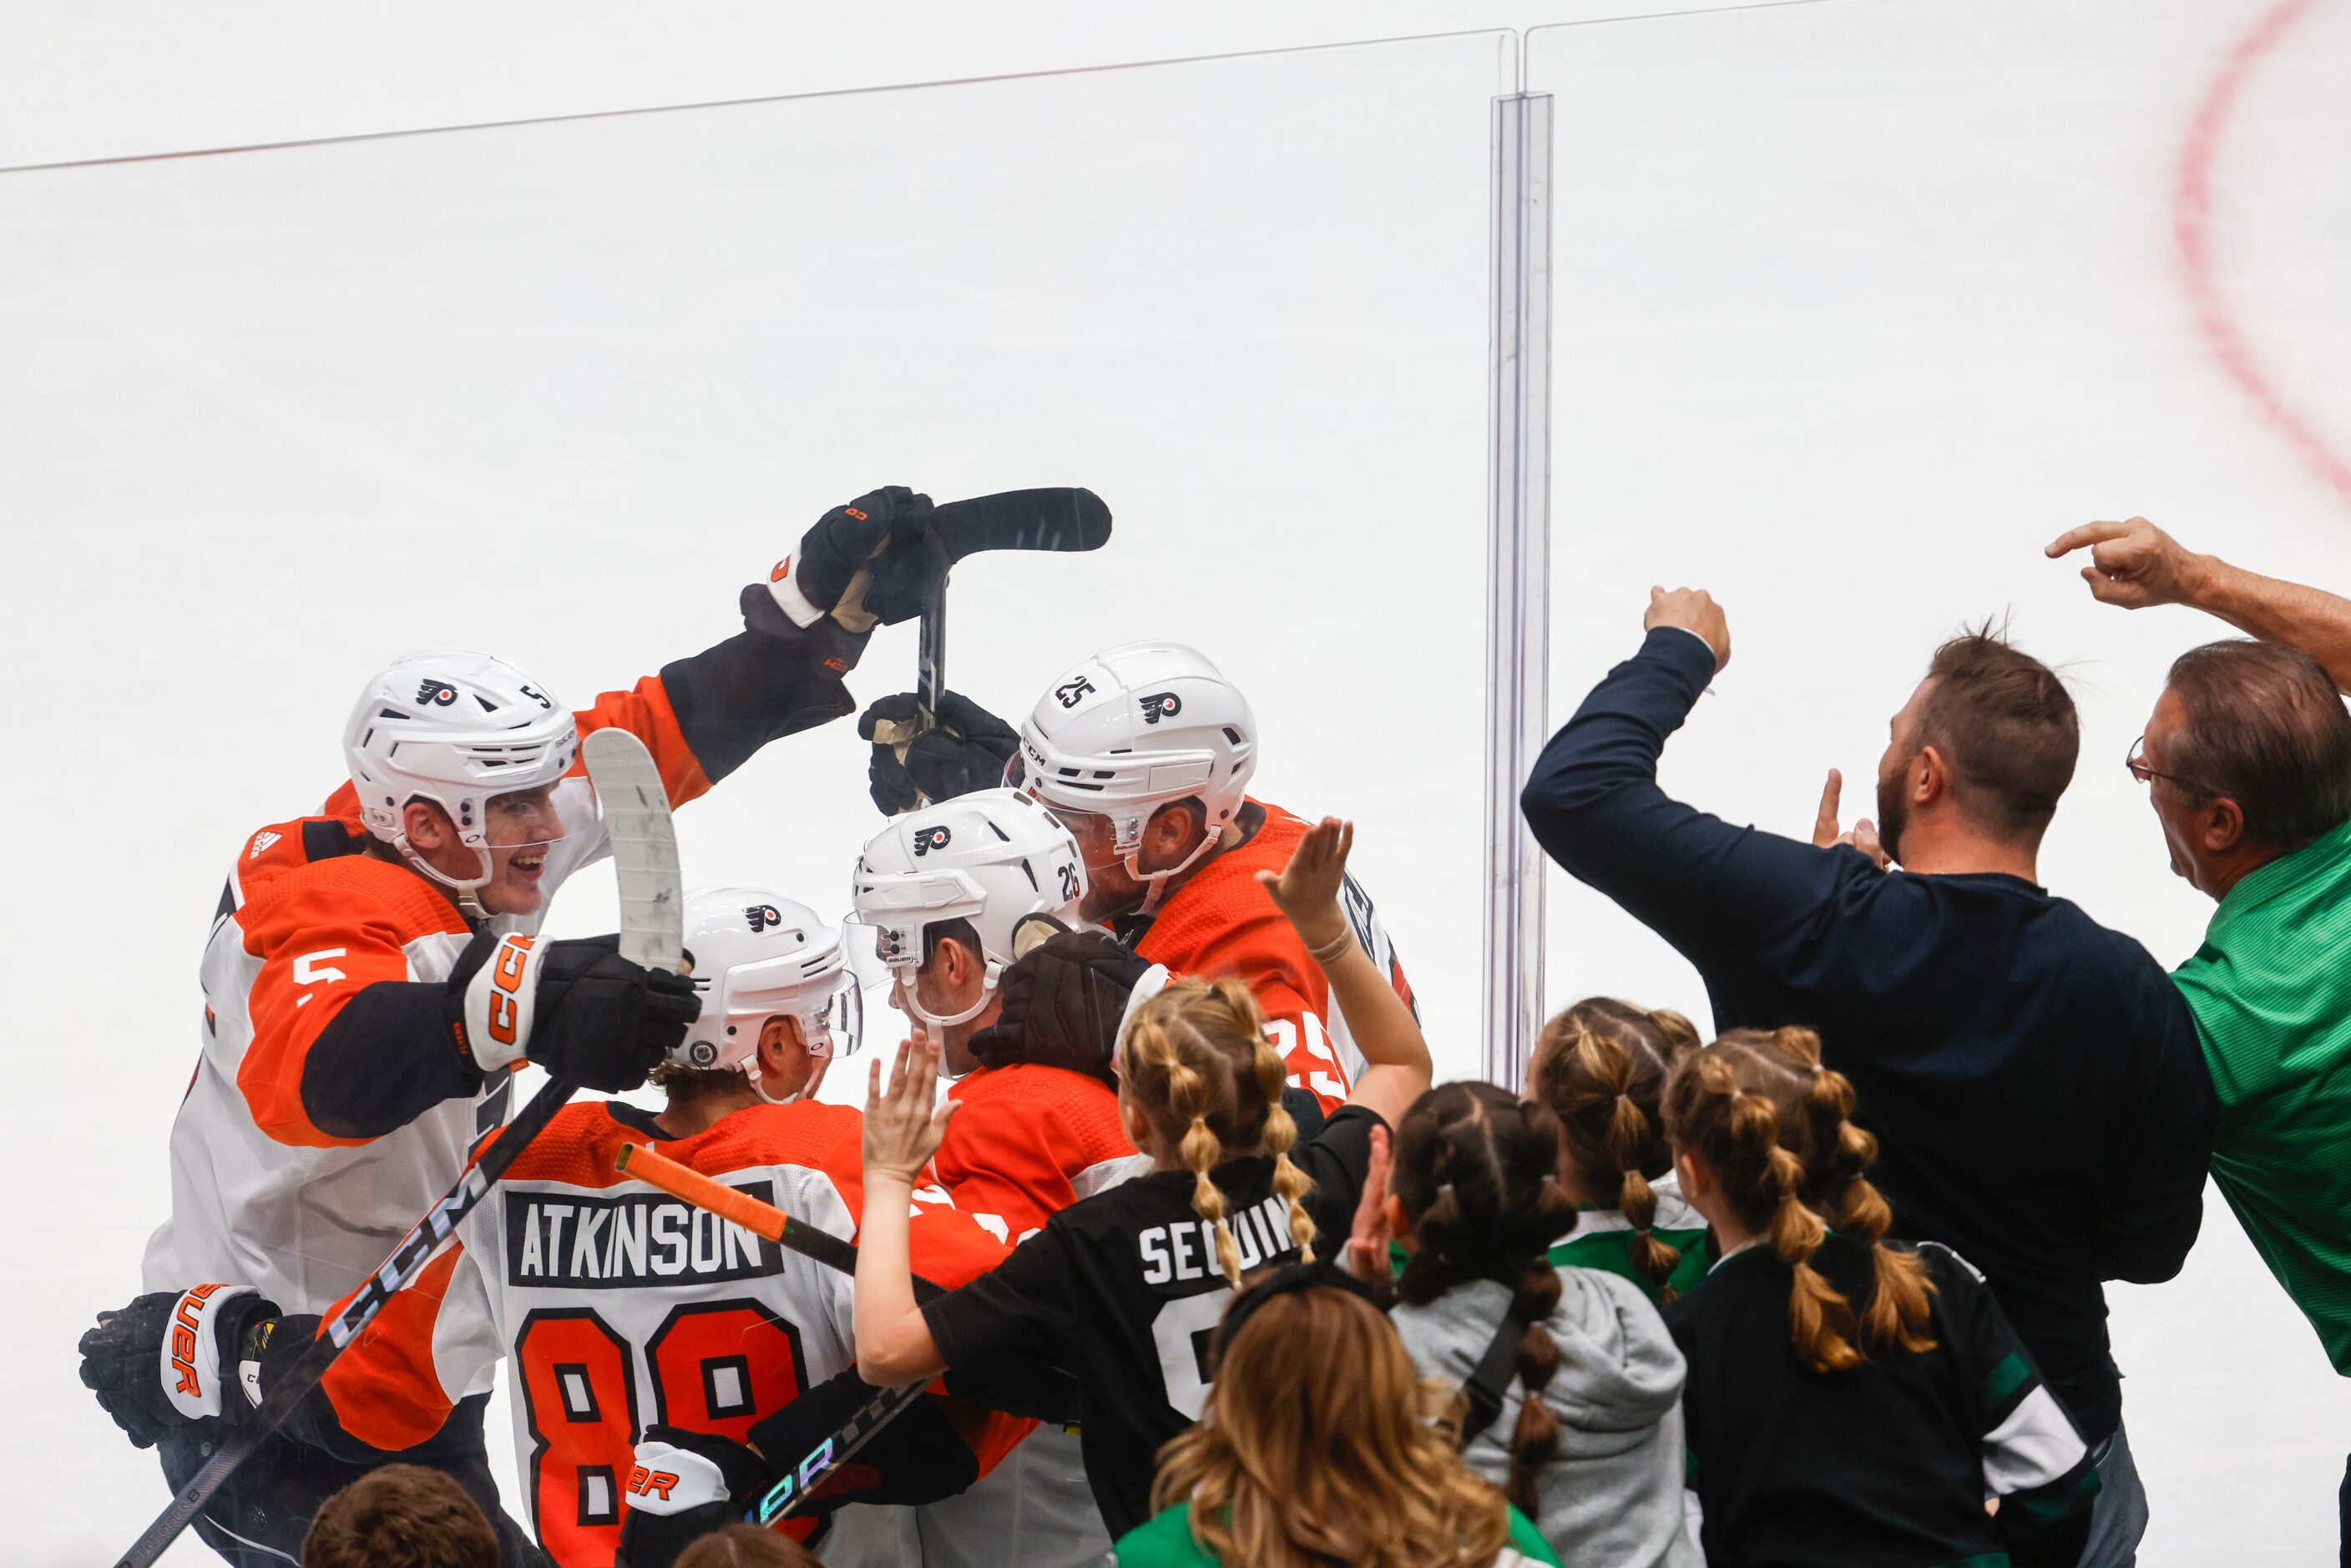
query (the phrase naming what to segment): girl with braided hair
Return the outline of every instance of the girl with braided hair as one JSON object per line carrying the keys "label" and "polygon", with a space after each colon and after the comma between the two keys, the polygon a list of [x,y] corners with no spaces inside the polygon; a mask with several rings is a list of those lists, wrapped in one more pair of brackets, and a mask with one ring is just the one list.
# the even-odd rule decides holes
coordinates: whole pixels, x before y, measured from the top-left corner
{"label": "girl with braided hair", "polygon": [[1465,1393],[1462,1455],[1472,1469],[1499,1483],[1564,1561],[1645,1568],[1698,1568],[1701,1556],[1684,1521],[1683,1359],[1640,1286],[1611,1271],[1551,1264],[1547,1249],[1576,1218],[1575,1203],[1559,1178],[1560,1125],[1547,1106],[1484,1082],[1455,1082],[1421,1096],[1397,1131],[1387,1202],[1387,1221],[1408,1255],[1392,1319],[1424,1375]]}
{"label": "girl with braided hair", "polygon": [[1705,1220],[1682,1199],[1664,1130],[1660,1101],[1672,1061],[1699,1043],[1694,1027],[1678,1012],[1644,1010],[1613,998],[1593,997],[1554,1016],[1538,1039],[1528,1074],[1531,1092],[1558,1117],[1563,1148],[1559,1180],[1579,1209],[1575,1229],[1550,1249],[1553,1265],[1604,1269],[1632,1280],[1660,1307],[1694,1286],[1706,1273]]}
{"label": "girl with braided hair", "polygon": [[1680,1058],[1668,1079],[1662,1110],[1684,1196],[1709,1221],[1721,1258],[1698,1287],[1666,1308],[1666,1320],[1689,1366],[1684,1398],[1691,1483],[1703,1507],[1703,1542],[1709,1565],[2011,1563],[2018,1568],[2072,1568],[2086,1542],[2099,1478],[2077,1427],[2052,1395],[1980,1274],[1947,1247],[1887,1243],[1891,1211],[1868,1177],[1876,1142],[1853,1122],[1854,1089],[1841,1074],[1822,1067],[1818,1038],[1807,1029],[1739,1030]]}
{"label": "girl with braided hair", "polygon": [[876,1063],[864,1127],[866,1213],[854,1289],[859,1372],[874,1385],[911,1384],[952,1369],[984,1370],[998,1398],[1029,1382],[1042,1387],[1075,1379],[1083,1458],[1096,1503],[1113,1539],[1146,1521],[1156,1452],[1199,1416],[1208,1396],[1207,1341],[1247,1272],[1270,1264],[1335,1256],[1345,1242],[1370,1163],[1373,1134],[1401,1116],[1430,1082],[1429,1051],[1411,1009],[1354,938],[1339,902],[1353,829],[1330,818],[1305,834],[1283,872],[1259,879],[1326,974],[1368,1065],[1316,1136],[1301,1142],[1280,1098],[1287,1071],[1247,986],[1237,979],[1176,981],[1138,1007],[1123,1027],[1114,1060],[1123,1126],[1151,1170],[1054,1213],[993,1272],[917,1307],[904,1249],[909,1196],[956,1106],[933,1107],[937,1052],[919,1031],[903,1051],[886,1093]]}

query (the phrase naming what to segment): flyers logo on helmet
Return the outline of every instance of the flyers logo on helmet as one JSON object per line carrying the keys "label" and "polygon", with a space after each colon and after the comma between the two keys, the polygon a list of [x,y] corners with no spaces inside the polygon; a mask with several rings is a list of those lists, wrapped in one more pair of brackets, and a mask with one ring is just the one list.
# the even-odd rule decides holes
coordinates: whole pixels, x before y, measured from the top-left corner
{"label": "flyers logo on helmet", "polygon": [[1054,695],[1061,706],[1067,709],[1076,707],[1085,695],[1097,690],[1090,679],[1081,676],[1055,688]]}
{"label": "flyers logo on helmet", "polygon": [[933,826],[917,831],[914,837],[914,854],[919,858],[935,850],[942,851],[947,847],[951,838],[950,830],[944,826]]}
{"label": "flyers logo on helmet", "polygon": [[1144,723],[1155,726],[1162,718],[1176,716],[1182,710],[1181,699],[1176,693],[1169,691],[1142,696],[1138,699]]}
{"label": "flyers logo on helmet", "polygon": [[450,706],[455,702],[458,694],[455,687],[446,683],[428,677],[421,681],[416,699],[417,706]]}
{"label": "flyers logo on helmet", "polygon": [[772,904],[745,906],[744,915],[750,930],[755,934],[762,932],[768,927],[781,925],[780,912]]}

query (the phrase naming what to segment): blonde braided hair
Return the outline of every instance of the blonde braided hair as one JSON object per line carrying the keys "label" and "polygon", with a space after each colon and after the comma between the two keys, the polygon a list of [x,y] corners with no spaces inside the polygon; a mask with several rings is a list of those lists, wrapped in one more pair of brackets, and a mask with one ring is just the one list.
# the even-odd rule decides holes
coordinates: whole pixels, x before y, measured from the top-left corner
{"label": "blonde braided hair", "polygon": [[1246,984],[1228,978],[1211,982],[1176,980],[1137,1009],[1120,1045],[1122,1085],[1194,1177],[1192,1207],[1213,1228],[1219,1268],[1237,1289],[1240,1282],[1240,1251],[1228,1222],[1226,1198],[1210,1176],[1218,1165],[1263,1151],[1273,1155],[1273,1188],[1287,1203],[1289,1236],[1312,1262],[1314,1223],[1302,1206],[1312,1180],[1288,1157],[1296,1139],[1296,1124],[1280,1102],[1287,1075],[1281,1060],[1266,1038],[1264,1019]]}

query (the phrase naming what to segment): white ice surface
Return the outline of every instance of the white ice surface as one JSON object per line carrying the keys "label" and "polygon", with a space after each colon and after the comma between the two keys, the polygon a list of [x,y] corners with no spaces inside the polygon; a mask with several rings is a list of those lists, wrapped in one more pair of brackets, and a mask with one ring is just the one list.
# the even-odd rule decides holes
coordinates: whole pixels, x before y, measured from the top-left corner
{"label": "white ice surface", "polygon": [[[1009,709],[1079,653],[1128,635],[1177,634],[1208,648],[1258,703],[1270,799],[1359,818],[1362,870],[1411,966],[1447,1067],[1475,1063],[1487,119],[1499,52],[1477,40],[0,180],[0,522],[11,548],[0,652],[17,684],[5,802],[21,892],[0,916],[16,1009],[21,1202],[0,1219],[13,1288],[0,1304],[0,1397],[37,1438],[61,1506],[22,1512],[0,1557],[34,1564],[105,1562],[163,1500],[150,1456],[131,1454],[75,1383],[68,1346],[93,1311],[134,1291],[139,1247],[165,1201],[162,1141],[195,1049],[194,959],[226,860],[253,826],[312,808],[334,780],[340,718],[366,670],[409,645],[489,643],[579,701],[729,631],[733,597],[829,502],[900,477],[948,496],[1044,481],[1092,484],[1120,515],[1113,549],[1089,560],[978,564],[957,575],[953,684]],[[2085,758],[2044,860],[2047,881],[2173,962],[2193,948],[2206,906],[2174,880],[2119,761],[2173,653],[2212,632],[2184,613],[2101,611],[2038,545],[2074,521],[2142,509],[2254,566],[2341,584],[2345,507],[2219,368],[2193,327],[2170,230],[2175,168],[2190,115],[2261,5],[1918,1],[1588,26],[1534,39],[1532,87],[1560,94],[1553,716],[1633,644],[1648,582],[1703,582],[1730,604],[1740,657],[1667,755],[1667,784],[1729,816],[1802,831],[1827,764],[1864,780],[1928,647],[1966,618],[2012,607],[2020,640],[2076,675]],[[2331,1562],[2334,1489],[2351,1435],[2343,1387],[2218,1200],[2181,1281],[2114,1294],[2131,1427],[2156,1510],[2147,1563]],[[2276,383],[2315,429],[2351,444],[2351,314],[2343,306],[2351,5],[2317,5],[2250,75],[2212,168],[2222,284]],[[846,727],[782,743],[680,818],[690,877],[757,877],[831,909],[869,812]],[[1604,989],[1704,1010],[1687,968],[1612,909],[1554,885],[1551,999]],[[913,657],[905,630],[883,634],[852,684],[862,697],[898,688]],[[609,881],[590,875],[558,904],[559,931],[609,925]]]}

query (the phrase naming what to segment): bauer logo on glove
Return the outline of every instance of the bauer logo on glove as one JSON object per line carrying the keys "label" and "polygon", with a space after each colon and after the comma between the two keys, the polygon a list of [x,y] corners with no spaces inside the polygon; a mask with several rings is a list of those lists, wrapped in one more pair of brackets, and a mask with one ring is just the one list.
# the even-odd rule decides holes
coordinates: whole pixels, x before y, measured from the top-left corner
{"label": "bauer logo on glove", "polygon": [[162,1346],[162,1379],[167,1396],[179,1414],[192,1419],[223,1416],[221,1357],[214,1328],[220,1310],[234,1298],[256,1293],[252,1286],[213,1284],[200,1285],[183,1293],[174,1304]]}

